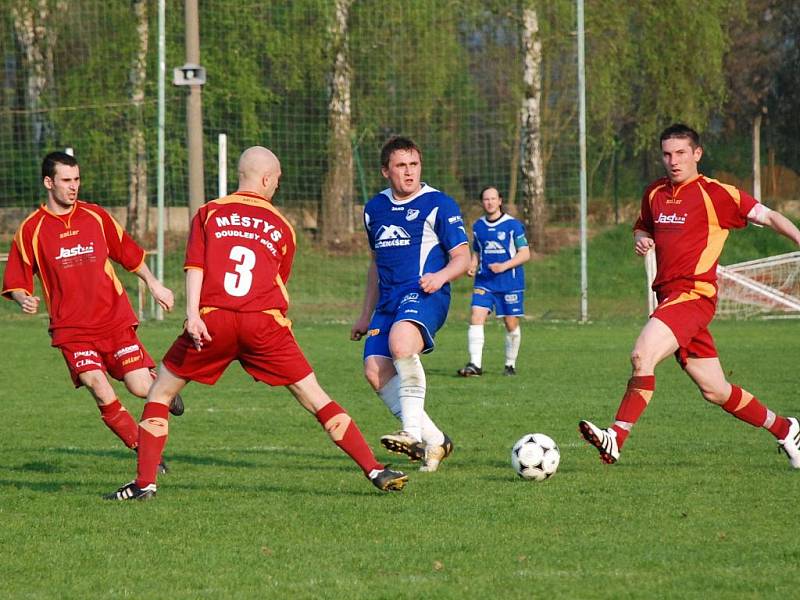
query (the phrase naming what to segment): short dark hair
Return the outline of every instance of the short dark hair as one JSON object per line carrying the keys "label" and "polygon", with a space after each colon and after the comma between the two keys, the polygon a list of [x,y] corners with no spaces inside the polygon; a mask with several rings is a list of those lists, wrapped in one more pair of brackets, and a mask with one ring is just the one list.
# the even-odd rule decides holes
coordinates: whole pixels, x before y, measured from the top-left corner
{"label": "short dark hair", "polygon": [[675,123],[666,128],[660,135],[660,143],[668,139],[678,138],[679,139],[689,139],[691,145],[693,149],[701,146],[700,137],[697,131],[686,125],[681,123]]}
{"label": "short dark hair", "polygon": [[41,170],[42,178],[48,177],[52,179],[55,177],[56,165],[60,164],[68,166],[77,166],[78,164],[77,160],[72,156],[64,152],[56,151],[46,155],[43,160]]}
{"label": "short dark hair", "polygon": [[498,187],[493,185],[487,185],[480,190],[479,195],[479,200],[482,200],[483,195],[487,190],[491,189],[495,189],[497,192],[499,199],[503,202],[504,198]]}
{"label": "short dark hair", "polygon": [[388,167],[390,158],[393,152],[400,150],[411,151],[416,150],[422,160],[422,152],[415,142],[409,138],[401,136],[394,136],[387,141],[382,148],[380,158],[382,167],[384,168]]}

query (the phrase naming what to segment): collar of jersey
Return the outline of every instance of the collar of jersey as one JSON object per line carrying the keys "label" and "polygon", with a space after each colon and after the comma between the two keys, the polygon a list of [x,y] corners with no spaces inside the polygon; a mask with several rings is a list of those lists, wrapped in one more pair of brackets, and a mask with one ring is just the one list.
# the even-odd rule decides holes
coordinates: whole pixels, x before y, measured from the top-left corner
{"label": "collar of jersey", "polygon": [[241,191],[237,190],[233,195],[237,195],[249,197],[262,200],[267,202],[271,201],[267,198],[254,192],[246,191]]}
{"label": "collar of jersey", "polygon": [[426,193],[437,191],[435,188],[433,188],[424,182],[421,182],[420,190],[410,197],[401,201],[396,200],[393,195],[390,187],[382,191],[381,194],[386,196],[393,204],[397,205],[402,206]]}
{"label": "collar of jersey", "polygon": [[485,214],[482,219],[487,225],[491,226],[495,226],[499,224],[512,217],[507,213],[503,212],[500,217],[493,221],[489,220]]}

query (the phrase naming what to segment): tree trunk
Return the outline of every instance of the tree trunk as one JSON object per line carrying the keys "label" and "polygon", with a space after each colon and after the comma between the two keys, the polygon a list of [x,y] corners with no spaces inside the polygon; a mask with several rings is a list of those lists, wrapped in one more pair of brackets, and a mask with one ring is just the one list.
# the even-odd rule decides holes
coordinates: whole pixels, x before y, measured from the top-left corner
{"label": "tree trunk", "polygon": [[514,133],[509,177],[509,187],[507,193],[506,203],[508,207],[513,207],[516,202],[518,182],[518,176],[520,168],[520,155],[521,133],[521,118],[516,121]]}
{"label": "tree trunk", "polygon": [[11,12],[16,38],[22,51],[23,63],[27,73],[25,99],[30,121],[32,141],[36,148],[43,149],[54,137],[53,127],[45,112],[46,104],[44,97],[46,90],[54,79],[53,50],[56,42],[57,32],[50,22],[53,14],[63,14],[66,10],[65,2],[58,0],[51,11],[48,0],[15,0],[11,7]]}
{"label": "tree trunk", "polygon": [[529,5],[523,9],[523,31],[522,38],[524,69],[523,79],[524,85],[524,94],[521,112],[522,142],[522,158],[521,162],[523,202],[523,216],[533,249],[541,254],[545,249],[544,228],[546,217],[544,191],[544,171],[542,151],[541,119],[542,75],[542,44],[540,39],[537,14],[533,6]]}
{"label": "tree trunk", "polygon": [[354,232],[353,215],[353,170],[354,166],[351,139],[351,67],[349,61],[348,36],[348,20],[350,7],[353,0],[335,0],[335,17],[331,25],[330,30],[334,62],[330,80],[328,166],[323,187],[320,224],[320,232],[321,240],[326,243],[337,243]]}
{"label": "tree trunk", "polygon": [[137,19],[138,51],[130,69],[131,95],[133,110],[128,159],[129,167],[129,198],[127,214],[127,229],[137,240],[142,241],[147,231],[148,199],[146,148],[143,121],[143,105],[145,97],[146,70],[149,28],[148,19],[148,0],[133,0],[133,8]]}

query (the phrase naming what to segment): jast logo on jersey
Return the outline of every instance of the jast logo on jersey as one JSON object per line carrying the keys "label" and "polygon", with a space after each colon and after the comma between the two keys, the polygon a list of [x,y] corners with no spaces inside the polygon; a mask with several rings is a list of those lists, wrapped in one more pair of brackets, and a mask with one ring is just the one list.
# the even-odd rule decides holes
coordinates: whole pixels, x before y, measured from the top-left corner
{"label": "jast logo on jersey", "polygon": [[118,359],[124,355],[139,351],[139,347],[138,343],[133,345],[130,345],[122,348],[114,353],[114,359]]}
{"label": "jast logo on jersey", "polygon": [[492,240],[488,240],[484,245],[484,253],[489,254],[504,254],[506,251],[504,247],[496,241]]}
{"label": "jast logo on jersey", "polygon": [[416,219],[419,214],[419,210],[417,209],[409,209],[407,212],[405,217],[407,221],[412,221]]}
{"label": "jast logo on jersey", "polygon": [[59,259],[68,258],[82,255],[93,254],[94,252],[93,241],[86,246],[79,243],[75,246],[70,248],[60,248],[60,253],[54,258]]}
{"label": "jast logo on jersey", "polygon": [[409,246],[411,242],[411,237],[405,229],[399,226],[391,225],[382,225],[377,232],[375,245],[375,249],[396,246]]}
{"label": "jast logo on jersey", "polygon": [[677,213],[673,213],[668,215],[661,212],[656,220],[655,218],[655,223],[664,224],[685,224],[687,216],[687,213],[685,213],[681,216],[677,215]]}
{"label": "jast logo on jersey", "polygon": [[282,232],[276,228],[276,226],[263,219],[249,216],[241,216],[237,213],[233,213],[229,216],[219,216],[215,217],[216,223],[218,227],[239,227],[250,228],[264,234],[268,234],[269,238],[274,242],[278,242],[282,237]]}

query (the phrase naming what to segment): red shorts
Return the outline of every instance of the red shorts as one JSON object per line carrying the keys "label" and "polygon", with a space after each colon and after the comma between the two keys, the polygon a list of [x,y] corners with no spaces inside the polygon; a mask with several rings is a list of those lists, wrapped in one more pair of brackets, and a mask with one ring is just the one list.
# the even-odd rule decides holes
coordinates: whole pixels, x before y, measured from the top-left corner
{"label": "red shorts", "polygon": [[215,383],[233,360],[238,360],[244,369],[255,379],[273,386],[283,386],[296,383],[311,373],[312,369],[298,345],[291,331],[291,322],[280,315],[260,312],[238,312],[222,309],[215,309],[205,314],[203,318],[212,340],[205,341],[201,350],[196,350],[189,335],[184,331],[176,340],[163,358],[163,363],[172,373],[181,378],[211,385]]}
{"label": "red shorts", "polygon": [[695,292],[684,292],[678,291],[663,297],[659,297],[660,303],[651,316],[658,319],[667,325],[677,339],[679,347],[675,353],[675,357],[682,367],[686,367],[687,358],[713,358],[718,356],[714,341],[708,327],[715,314],[716,303],[714,299],[699,295]]}
{"label": "red shorts", "polygon": [[68,366],[73,383],[77,387],[82,386],[78,377],[80,373],[95,370],[106,372],[115,379],[122,381],[126,373],[143,368],[151,369],[156,365],[138,338],[134,327],[129,327],[112,333],[101,340],[69,342],[58,346]]}

